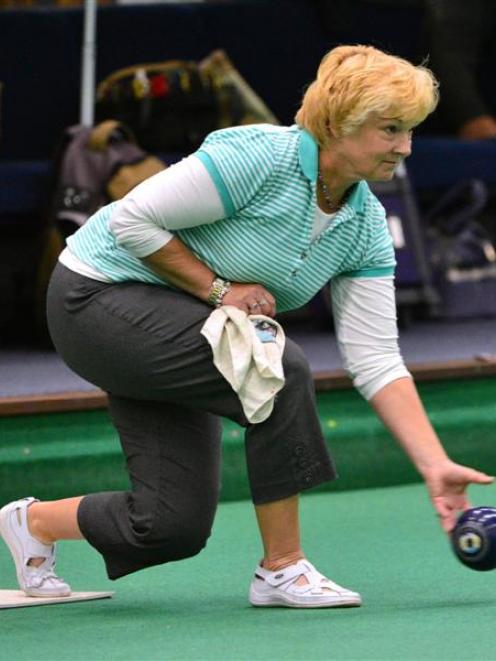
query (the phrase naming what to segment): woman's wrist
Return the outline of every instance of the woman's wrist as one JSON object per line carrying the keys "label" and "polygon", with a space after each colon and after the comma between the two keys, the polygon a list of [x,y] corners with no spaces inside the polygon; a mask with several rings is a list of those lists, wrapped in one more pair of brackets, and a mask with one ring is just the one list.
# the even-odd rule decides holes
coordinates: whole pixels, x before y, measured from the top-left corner
{"label": "woman's wrist", "polygon": [[423,459],[417,462],[414,462],[417,470],[423,479],[427,480],[433,472],[439,471],[440,466],[452,463],[452,461],[448,455],[444,452],[440,452],[439,454],[428,459]]}
{"label": "woman's wrist", "polygon": [[224,296],[230,291],[231,287],[231,282],[222,278],[216,275],[211,284],[209,292],[207,298],[207,303],[217,308],[221,306],[223,303]]}

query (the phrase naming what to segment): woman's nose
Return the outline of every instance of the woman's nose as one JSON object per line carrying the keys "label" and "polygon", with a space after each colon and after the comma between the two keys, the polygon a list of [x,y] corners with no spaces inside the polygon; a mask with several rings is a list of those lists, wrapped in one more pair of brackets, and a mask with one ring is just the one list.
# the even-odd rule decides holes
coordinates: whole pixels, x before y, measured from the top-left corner
{"label": "woman's nose", "polygon": [[400,134],[394,148],[395,153],[402,156],[404,158],[410,155],[412,148],[412,137],[410,133],[404,133]]}

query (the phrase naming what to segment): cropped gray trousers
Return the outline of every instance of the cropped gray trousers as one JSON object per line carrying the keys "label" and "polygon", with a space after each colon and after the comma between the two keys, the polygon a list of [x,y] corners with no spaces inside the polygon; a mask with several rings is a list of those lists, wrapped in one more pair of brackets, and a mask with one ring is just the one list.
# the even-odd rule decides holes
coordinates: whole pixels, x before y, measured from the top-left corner
{"label": "cropped gray trousers", "polygon": [[83,277],[59,264],[53,273],[48,292],[47,309],[50,333],[57,351],[72,370],[108,393],[110,413],[124,452],[131,487],[129,491],[96,493],[83,497],[78,512],[78,522],[84,538],[103,555],[109,577],[115,579],[146,567],[193,556],[205,546],[213,524],[220,489],[221,441],[220,415],[245,426],[245,446],[251,494],[255,505],[282,499],[337,477],[324,440],[316,410],[313,380],[305,357],[297,345],[287,338],[283,361],[286,380],[268,420],[258,424],[248,424],[236,393],[213,365],[211,348],[199,331],[213,309],[196,298],[169,288],[136,282],[108,284]]}

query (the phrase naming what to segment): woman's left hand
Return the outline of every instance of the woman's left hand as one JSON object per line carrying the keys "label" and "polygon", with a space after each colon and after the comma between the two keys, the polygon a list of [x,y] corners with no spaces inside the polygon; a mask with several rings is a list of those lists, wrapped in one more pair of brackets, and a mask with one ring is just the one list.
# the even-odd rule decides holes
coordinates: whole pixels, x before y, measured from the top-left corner
{"label": "woman's left hand", "polygon": [[470,483],[487,485],[493,482],[494,478],[484,473],[462,465],[456,464],[448,459],[423,473],[429,494],[434,507],[440,519],[440,523],[445,532],[449,533],[454,528],[459,513],[470,508],[470,503],[465,492]]}

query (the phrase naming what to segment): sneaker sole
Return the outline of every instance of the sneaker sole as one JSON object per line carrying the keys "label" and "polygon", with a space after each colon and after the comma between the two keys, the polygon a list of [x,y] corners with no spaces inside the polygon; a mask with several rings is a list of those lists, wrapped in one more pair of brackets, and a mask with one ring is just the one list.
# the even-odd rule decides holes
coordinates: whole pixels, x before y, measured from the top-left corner
{"label": "sneaker sole", "polygon": [[34,597],[42,597],[46,598],[53,597],[61,597],[70,596],[71,591],[48,592],[34,588],[25,588],[21,569],[23,561],[22,545],[18,537],[15,533],[10,524],[10,517],[15,509],[15,505],[9,504],[0,509],[0,534],[9,550],[14,561],[16,569],[16,574],[19,585],[21,589],[27,596]]}
{"label": "sneaker sole", "polygon": [[327,601],[312,602],[310,601],[301,602],[293,598],[289,595],[280,593],[272,594],[261,594],[251,589],[249,599],[251,605],[258,607],[279,607],[308,608],[359,607],[362,603],[361,597],[347,597],[343,596],[333,598],[331,602]]}

